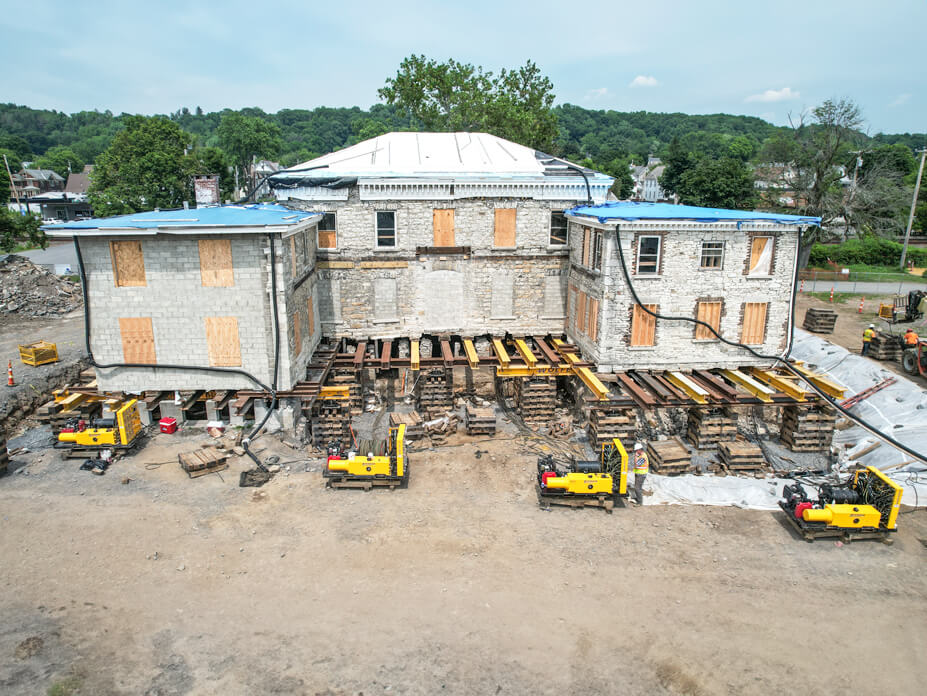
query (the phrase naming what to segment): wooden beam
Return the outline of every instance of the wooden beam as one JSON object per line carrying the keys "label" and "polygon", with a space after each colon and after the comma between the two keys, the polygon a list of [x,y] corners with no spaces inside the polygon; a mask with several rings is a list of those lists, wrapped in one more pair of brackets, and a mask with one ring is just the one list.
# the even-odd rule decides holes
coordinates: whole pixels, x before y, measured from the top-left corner
{"label": "wooden beam", "polygon": [[524,339],[520,338],[514,341],[517,350],[528,366],[533,368],[538,361],[537,358],[530,349]]}
{"label": "wooden beam", "polygon": [[505,368],[508,368],[511,361],[511,357],[508,354],[501,340],[501,339],[493,337],[492,342],[495,352],[501,366]]}
{"label": "wooden beam", "polygon": [[463,341],[464,348],[470,367],[478,367],[479,363],[479,358],[475,349],[472,339],[466,338]]}
{"label": "wooden beam", "polygon": [[420,368],[420,347],[419,340],[413,338],[410,342],[410,366],[413,371],[418,371]]}

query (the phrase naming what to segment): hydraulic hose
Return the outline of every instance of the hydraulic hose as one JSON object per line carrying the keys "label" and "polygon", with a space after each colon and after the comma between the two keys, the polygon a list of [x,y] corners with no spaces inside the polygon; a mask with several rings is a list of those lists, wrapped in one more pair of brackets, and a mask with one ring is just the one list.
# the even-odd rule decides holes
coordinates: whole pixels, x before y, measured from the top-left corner
{"label": "hydraulic hose", "polygon": [[74,236],[74,244],[81,281],[84,307],[84,334],[86,351],[91,365],[100,369],[124,368],[163,369],[241,375],[266,392],[271,394],[271,406],[264,418],[241,443],[246,453],[262,471],[268,470],[250,450],[249,445],[265,424],[277,406],[277,384],[279,365],[279,317],[276,299],[276,279],[275,248],[272,234],[269,234],[272,289],[271,298],[273,313],[273,323],[275,334],[275,349],[272,386],[268,387],[253,375],[243,369],[208,366],[197,366],[173,364],[117,363],[99,363],[93,355],[91,345],[91,313],[88,294],[89,286],[78,238]]}
{"label": "hydraulic hose", "polygon": [[591,193],[591,188],[588,177],[583,169],[561,158],[551,156],[551,158],[564,164],[569,169],[576,171],[583,177],[587,193],[587,203],[593,206],[594,202]]}
{"label": "hydraulic hose", "polygon": [[[782,356],[763,354],[742,343],[726,339],[710,324],[692,317],[662,315],[647,308],[641,301],[631,280],[621,243],[620,225],[616,224],[616,242],[619,260],[624,278],[635,303],[648,315],[660,320],[689,322],[706,328],[720,341],[727,345],[743,349],[759,359],[779,363],[795,376],[804,380],[804,376],[787,360],[792,348],[794,332],[792,327],[798,278],[798,264],[796,258],[795,271],[793,275],[788,344]],[[863,419],[850,412],[817,386],[805,380],[809,387],[841,414],[878,438],[922,462],[927,463],[926,456],[891,437]]]}

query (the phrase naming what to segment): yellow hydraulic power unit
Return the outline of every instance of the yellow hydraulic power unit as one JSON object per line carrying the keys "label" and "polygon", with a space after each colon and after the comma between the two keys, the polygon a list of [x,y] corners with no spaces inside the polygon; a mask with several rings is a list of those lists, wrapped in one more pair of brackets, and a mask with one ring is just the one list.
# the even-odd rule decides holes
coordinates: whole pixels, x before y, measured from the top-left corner
{"label": "yellow hydraulic power unit", "polygon": [[815,537],[841,536],[847,539],[860,538],[879,538],[890,543],[889,533],[897,531],[897,522],[903,490],[901,486],[889,478],[877,468],[871,467],[856,471],[852,479],[843,484],[821,484],[818,501],[810,501],[801,483],[784,486],[783,499],[779,503],[790,521],[807,541],[813,541]]}
{"label": "yellow hydraulic power unit", "polygon": [[537,491],[540,505],[547,507],[552,504],[577,507],[586,506],[601,507],[611,513],[617,499],[627,496],[628,454],[619,439],[615,438],[611,443],[602,446],[598,460],[586,461],[571,460],[565,468],[558,467],[551,455],[540,457],[537,463]]}
{"label": "yellow hydraulic power unit", "polygon": [[57,447],[62,448],[101,449],[128,449],[134,446],[142,428],[137,399],[131,399],[120,406],[112,418],[94,420],[88,426],[81,420],[59,432]]}
{"label": "yellow hydraulic power unit", "polygon": [[388,440],[362,444],[367,451],[364,455],[353,451],[345,452],[339,443],[329,447],[327,464],[323,472],[329,486],[337,488],[358,488],[369,489],[375,486],[385,486],[391,489],[398,487],[406,487],[408,482],[408,464],[404,446],[405,423],[390,429]]}

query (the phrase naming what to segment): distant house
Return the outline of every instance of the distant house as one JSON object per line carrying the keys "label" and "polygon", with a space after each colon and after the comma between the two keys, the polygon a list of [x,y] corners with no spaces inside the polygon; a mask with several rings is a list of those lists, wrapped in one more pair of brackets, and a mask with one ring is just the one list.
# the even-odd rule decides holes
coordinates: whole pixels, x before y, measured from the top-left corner
{"label": "distant house", "polygon": [[[267,178],[281,170],[281,166],[278,162],[274,162],[265,160],[257,160],[251,164],[250,178],[251,182],[250,186],[255,186]],[[265,183],[258,188],[254,195],[256,199],[272,195],[270,186]]]}
{"label": "distant house", "polygon": [[51,191],[28,199],[29,209],[35,211],[37,206],[43,220],[68,221],[92,218],[92,210],[85,194],[71,194],[59,191]]}
{"label": "distant house", "polygon": [[78,173],[70,173],[65,186],[64,191],[70,194],[78,194],[83,195],[88,192],[90,185],[90,174],[93,169],[93,164],[84,165],[83,171]]}
{"label": "distant house", "polygon": [[28,198],[51,191],[60,191],[64,190],[65,179],[52,170],[25,168],[13,175],[14,196],[21,199]]}
{"label": "distant house", "polygon": [[661,202],[671,201],[672,199],[661,186],[659,181],[665,170],[665,165],[663,165],[661,159],[657,157],[650,156],[646,165],[633,167],[631,173],[635,183],[632,195],[632,201]]}

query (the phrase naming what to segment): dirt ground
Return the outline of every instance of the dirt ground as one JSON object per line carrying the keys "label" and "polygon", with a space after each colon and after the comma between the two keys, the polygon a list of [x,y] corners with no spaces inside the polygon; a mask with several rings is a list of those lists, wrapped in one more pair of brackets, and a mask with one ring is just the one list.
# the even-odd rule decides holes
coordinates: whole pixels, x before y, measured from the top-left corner
{"label": "dirt ground", "polygon": [[236,457],[227,471],[190,481],[180,469],[175,455],[209,439],[199,431],[154,436],[145,448],[96,477],[49,450],[17,457],[8,476],[0,478],[0,655],[0,693],[7,694],[264,694],[766,694],[797,689],[820,693],[924,693],[921,665],[927,644],[927,511],[903,514],[895,543],[801,541],[778,514],[726,508],[667,506],[603,510],[539,509],[532,484],[538,442],[509,435],[489,441],[456,436],[446,448],[412,453],[408,490],[363,492],[325,489],[319,470],[322,464],[265,436],[254,444],[263,457],[277,451],[285,470],[262,489],[237,487],[238,474],[247,465]]}

